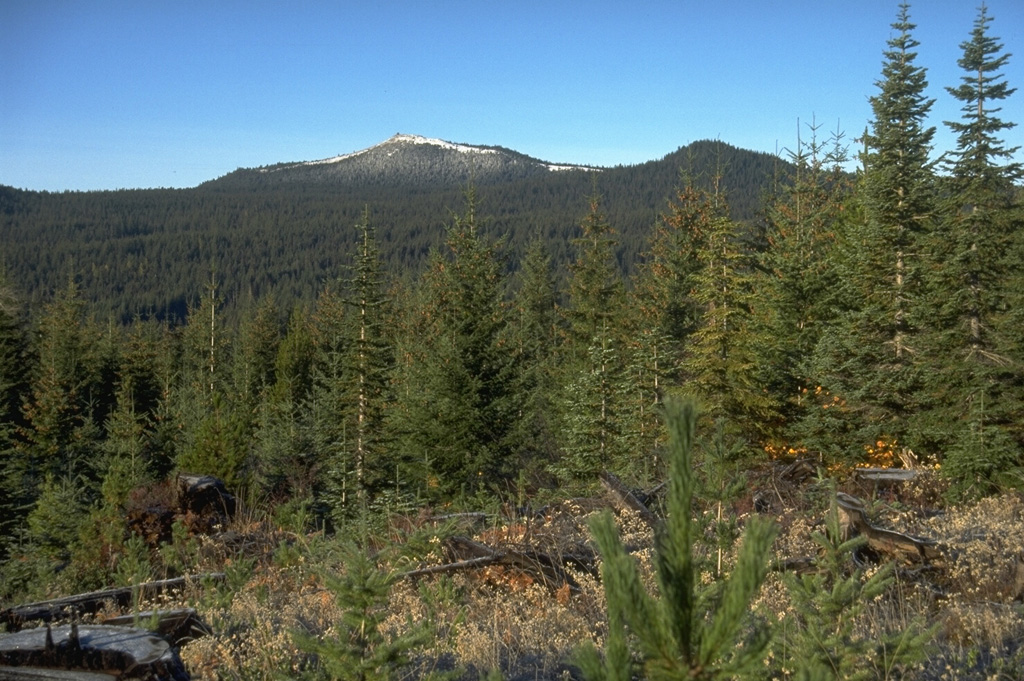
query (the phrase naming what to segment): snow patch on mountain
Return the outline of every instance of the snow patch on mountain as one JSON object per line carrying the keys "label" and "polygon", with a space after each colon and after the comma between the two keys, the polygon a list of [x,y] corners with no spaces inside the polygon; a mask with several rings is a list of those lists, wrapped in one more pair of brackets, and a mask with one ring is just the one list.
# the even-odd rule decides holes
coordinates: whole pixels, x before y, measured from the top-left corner
{"label": "snow patch on mountain", "polygon": [[429,145],[462,153],[479,153],[483,154],[498,153],[495,149],[479,147],[454,143],[434,138],[428,138],[422,136],[398,133],[385,141],[366,149],[325,159],[306,162],[302,165],[315,165],[330,164],[359,156],[391,145],[404,144]]}
{"label": "snow patch on mountain", "polygon": [[[460,155],[475,156],[478,160],[466,159],[447,170],[456,174],[467,172],[466,161],[475,166],[478,173],[501,172],[500,168],[518,168],[519,177],[532,171],[556,172],[578,170],[600,172],[601,168],[578,165],[549,163],[500,147],[487,147],[455,143],[435,138],[399,133],[386,140],[366,149],[318,160],[276,165],[255,169],[260,173],[293,173],[306,168],[313,172],[320,169],[332,174],[350,167],[347,162],[365,156],[365,164],[361,161],[352,166],[367,166],[355,172],[386,173],[392,157],[414,146],[431,147]],[[411,172],[424,173],[423,169],[412,168]],[[437,173],[437,168],[432,168],[426,172]],[[404,172],[396,167],[395,173]]]}

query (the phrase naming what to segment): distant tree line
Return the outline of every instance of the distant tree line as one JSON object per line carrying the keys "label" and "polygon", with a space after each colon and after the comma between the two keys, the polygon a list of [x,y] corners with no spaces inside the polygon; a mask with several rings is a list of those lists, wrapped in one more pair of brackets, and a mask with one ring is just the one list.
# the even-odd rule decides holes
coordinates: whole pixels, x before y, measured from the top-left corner
{"label": "distant tree line", "polygon": [[[249,303],[271,294],[285,310],[297,303],[311,303],[325,284],[351,263],[357,240],[351,228],[369,206],[386,272],[399,277],[420,274],[432,249],[443,244],[445,226],[460,203],[464,185],[336,184],[277,180],[271,183],[263,173],[239,171],[194,189],[64,193],[28,192],[0,186],[0,241],[6,246],[0,262],[32,306],[50,300],[73,276],[92,314],[123,324],[138,315],[179,323],[198,300],[212,268],[216,273],[225,307],[230,316]],[[555,267],[562,268],[572,258],[568,245],[588,195],[599,190],[620,237],[615,256],[624,273],[632,272],[643,250],[643,241],[684,168],[705,183],[716,172],[737,203],[734,218],[748,222],[756,219],[760,198],[769,191],[779,160],[716,142],[698,142],[653,163],[595,171],[552,172],[539,177],[494,179],[477,187],[481,209],[489,216],[482,228],[489,237],[504,239],[503,269],[513,273],[531,240],[539,239],[548,246]]]}

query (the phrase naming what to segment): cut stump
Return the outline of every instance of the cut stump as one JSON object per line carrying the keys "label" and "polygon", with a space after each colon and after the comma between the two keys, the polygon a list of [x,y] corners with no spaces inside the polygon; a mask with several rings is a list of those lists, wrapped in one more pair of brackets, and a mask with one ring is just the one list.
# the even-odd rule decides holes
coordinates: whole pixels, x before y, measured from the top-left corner
{"label": "cut stump", "polygon": [[165,639],[142,629],[96,625],[78,625],[72,624],[54,628],[49,627],[27,630],[0,637],[0,679],[56,678],[90,680],[105,678],[138,679],[149,681],[187,681],[190,677],[177,653]]}

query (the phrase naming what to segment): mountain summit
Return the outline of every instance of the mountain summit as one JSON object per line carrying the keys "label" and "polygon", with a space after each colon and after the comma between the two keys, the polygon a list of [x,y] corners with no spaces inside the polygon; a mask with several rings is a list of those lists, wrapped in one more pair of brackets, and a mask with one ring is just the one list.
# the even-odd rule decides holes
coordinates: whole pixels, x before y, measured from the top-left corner
{"label": "mountain summit", "polygon": [[266,186],[272,184],[321,184],[354,187],[384,186],[395,187],[430,187],[457,186],[472,182],[483,185],[527,178],[554,172],[600,170],[585,166],[549,163],[503,147],[462,144],[415,135],[399,133],[384,141],[367,149],[320,160],[281,164],[255,169],[240,169],[212,182],[216,185],[247,185]]}

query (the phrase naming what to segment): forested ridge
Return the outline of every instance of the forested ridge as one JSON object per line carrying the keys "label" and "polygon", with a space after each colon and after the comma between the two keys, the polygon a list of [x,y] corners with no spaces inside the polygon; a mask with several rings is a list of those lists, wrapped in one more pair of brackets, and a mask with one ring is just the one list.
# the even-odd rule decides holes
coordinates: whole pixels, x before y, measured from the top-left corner
{"label": "forested ridge", "polygon": [[[356,533],[371,517],[423,507],[479,504],[546,491],[564,498],[592,490],[604,470],[643,488],[665,479],[667,451],[699,449],[705,477],[776,458],[807,457],[821,472],[915,460],[947,477],[950,501],[973,500],[1024,486],[1024,215],[1020,185],[1024,171],[1002,139],[1014,123],[997,117],[1011,90],[998,74],[1006,59],[983,10],[963,49],[963,80],[945,92],[963,104],[955,149],[934,150],[926,69],[918,64],[908,6],[902,5],[887,47],[856,174],[845,137],[806,124],[782,162],[706,142],[643,166],[393,196],[294,186],[247,191],[236,186],[56,195],[2,190],[5,270],[0,285],[0,512],[4,597],[56,582],[100,587],[133,550],[123,515],[134,490],[182,471],[216,475],[251,505],[307,510],[327,530]],[[735,570],[764,579],[763,555],[741,551]],[[687,516],[692,494],[673,482],[671,519]],[[650,651],[590,658],[594,669],[617,661],[625,671]],[[762,549],[773,541],[767,524],[751,523],[749,533]],[[679,412],[681,395],[695,399],[667,428],[663,411]],[[620,551],[606,526],[601,551]],[[721,474],[719,503],[731,493],[726,473]],[[872,596],[883,589],[881,577],[863,586]],[[693,542],[688,519],[673,527]],[[755,655],[743,669],[769,666]]]}
{"label": "forested ridge", "polygon": [[[286,309],[296,302],[311,302],[326,282],[352,261],[358,235],[353,228],[366,207],[377,230],[382,260],[390,275],[419,274],[431,248],[439,246],[468,182],[426,182],[411,175],[408,185],[396,179],[387,184],[353,181],[325,182],[313,177],[268,180],[258,171],[238,171],[194,189],[59,193],[30,192],[0,187],[0,238],[6,246],[2,263],[22,294],[34,305],[49,299],[73,277],[92,313],[122,323],[140,315],[181,322],[190,304],[196,304],[212,269],[218,273],[222,296],[229,309],[271,294]],[[599,192],[620,236],[615,255],[625,273],[631,272],[639,259],[644,240],[684,170],[705,183],[717,172],[725,189],[735,197],[734,217],[748,222],[756,218],[761,196],[769,192],[784,164],[770,155],[744,151],[719,142],[698,142],[650,163],[594,171],[564,171],[524,177],[501,175],[476,183],[482,213],[488,215],[481,228],[489,237],[504,239],[504,267],[514,271],[528,243],[538,237],[546,243],[558,268],[569,260],[568,242],[591,193]]]}

